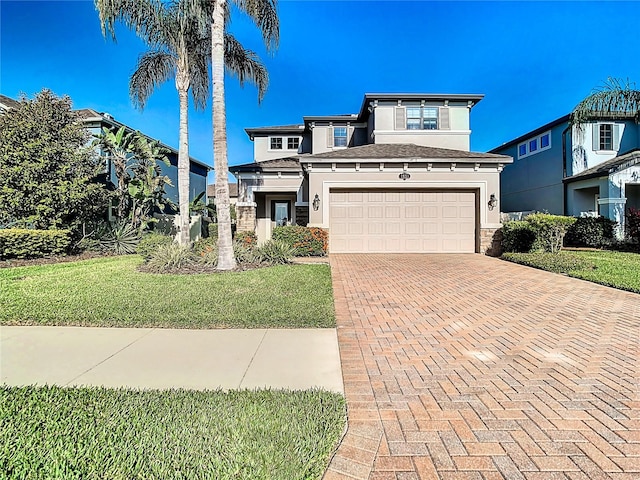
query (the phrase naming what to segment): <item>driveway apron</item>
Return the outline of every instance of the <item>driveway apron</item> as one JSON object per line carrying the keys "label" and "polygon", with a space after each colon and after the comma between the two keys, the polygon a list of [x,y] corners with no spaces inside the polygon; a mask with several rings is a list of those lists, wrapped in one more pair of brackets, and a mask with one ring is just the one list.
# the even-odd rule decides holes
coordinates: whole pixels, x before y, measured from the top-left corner
{"label": "driveway apron", "polygon": [[348,430],[325,475],[325,480],[346,479],[398,480],[439,479],[640,479],[640,295],[630,293],[478,255],[331,255],[331,261],[343,378],[349,413]]}

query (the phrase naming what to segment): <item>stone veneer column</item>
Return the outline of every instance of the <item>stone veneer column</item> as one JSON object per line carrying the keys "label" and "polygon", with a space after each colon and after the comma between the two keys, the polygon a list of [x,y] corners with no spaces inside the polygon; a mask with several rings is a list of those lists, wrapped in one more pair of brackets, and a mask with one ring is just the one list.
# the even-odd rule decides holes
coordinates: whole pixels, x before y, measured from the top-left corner
{"label": "stone veneer column", "polygon": [[255,231],[256,227],[256,208],[255,204],[251,203],[236,203],[236,218],[237,216],[236,225],[237,231]]}
{"label": "stone veneer column", "polygon": [[490,256],[497,257],[502,254],[502,228],[480,228],[480,253]]}

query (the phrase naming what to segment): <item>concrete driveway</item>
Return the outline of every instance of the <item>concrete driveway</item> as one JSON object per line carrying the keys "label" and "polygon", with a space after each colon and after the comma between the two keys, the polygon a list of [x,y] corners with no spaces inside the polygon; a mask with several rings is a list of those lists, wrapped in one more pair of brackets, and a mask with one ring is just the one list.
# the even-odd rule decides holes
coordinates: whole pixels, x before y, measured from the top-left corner
{"label": "concrete driveway", "polygon": [[331,262],[338,322],[338,334],[345,389],[349,411],[349,429],[326,474],[325,480],[354,478],[378,480],[457,479],[640,479],[640,296],[478,255],[331,255]]}

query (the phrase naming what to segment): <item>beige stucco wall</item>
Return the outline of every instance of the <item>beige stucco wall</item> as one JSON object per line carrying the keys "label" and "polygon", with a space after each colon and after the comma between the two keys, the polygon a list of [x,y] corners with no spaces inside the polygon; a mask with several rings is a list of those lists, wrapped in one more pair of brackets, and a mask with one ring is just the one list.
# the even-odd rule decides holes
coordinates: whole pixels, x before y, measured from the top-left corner
{"label": "beige stucco wall", "polygon": [[334,172],[331,164],[327,165],[314,164],[309,176],[309,198],[313,198],[317,192],[321,200],[320,208],[316,211],[311,208],[309,214],[309,225],[329,229],[329,191],[336,188],[397,189],[473,189],[479,191],[479,228],[500,228],[500,203],[491,211],[488,206],[489,196],[495,193],[499,203],[500,195],[499,172],[497,165],[481,166],[474,172],[474,165],[457,165],[453,172],[449,164],[433,165],[431,171],[427,171],[426,166],[409,165],[407,172],[412,176],[405,182],[398,177],[403,171],[403,164],[385,164],[383,171],[370,168],[357,171],[351,167],[342,168],[338,163]]}
{"label": "beige stucco wall", "polygon": [[[446,130],[411,130],[401,129],[395,130],[395,105],[378,105],[375,109],[372,116],[374,124],[373,132],[375,143],[384,144],[411,143],[419,145],[470,151],[469,109],[467,106],[449,105],[449,116],[450,128]],[[432,106],[443,106],[443,102]]]}
{"label": "beige stucco wall", "polygon": [[[254,137],[254,160],[257,162],[268,160],[293,156],[298,154],[298,149],[287,149],[287,138],[298,138],[301,143],[302,141],[302,136],[287,134],[280,135],[278,134],[272,134],[274,135],[266,136]],[[283,140],[283,150],[270,150],[270,137],[281,137]]]}

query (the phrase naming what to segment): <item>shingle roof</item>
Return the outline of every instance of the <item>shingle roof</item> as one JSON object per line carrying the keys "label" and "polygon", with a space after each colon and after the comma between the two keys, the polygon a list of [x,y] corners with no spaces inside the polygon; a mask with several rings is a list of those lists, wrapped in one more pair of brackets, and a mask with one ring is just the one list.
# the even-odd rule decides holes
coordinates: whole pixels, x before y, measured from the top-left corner
{"label": "shingle roof", "polygon": [[273,171],[303,171],[299,161],[299,157],[286,157],[288,158],[283,158],[250,163],[241,165],[232,166],[228,167],[231,172],[250,172]]}
{"label": "shingle roof", "polygon": [[636,149],[619,156],[613,158],[573,176],[565,178],[564,182],[569,182],[591,178],[605,176],[623,170],[632,166],[640,164],[640,149]]}
{"label": "shingle roof", "polygon": [[[228,184],[229,188],[229,193],[230,197],[238,197],[238,184],[236,183],[230,183]],[[215,184],[209,184],[207,187],[207,197],[215,197]]]}
{"label": "shingle roof", "polygon": [[20,104],[19,102],[9,97],[0,94],[0,103],[10,108],[17,108]]}
{"label": "shingle roof", "polygon": [[451,160],[474,162],[491,162],[510,163],[513,161],[511,157],[503,155],[465,151],[441,148],[424,146],[413,144],[368,144],[362,146],[352,147],[344,149],[312,155],[306,158],[307,161],[330,159],[387,159],[391,160],[400,159]]}

